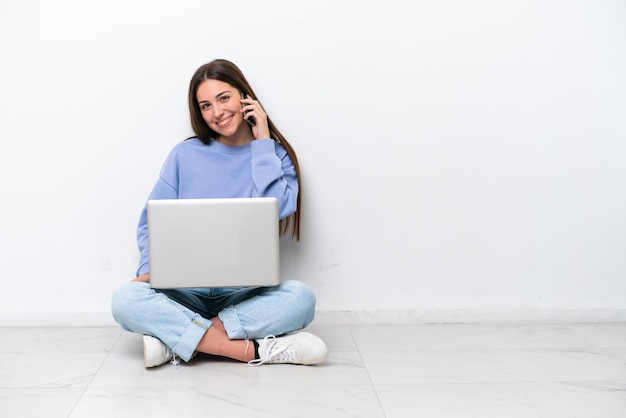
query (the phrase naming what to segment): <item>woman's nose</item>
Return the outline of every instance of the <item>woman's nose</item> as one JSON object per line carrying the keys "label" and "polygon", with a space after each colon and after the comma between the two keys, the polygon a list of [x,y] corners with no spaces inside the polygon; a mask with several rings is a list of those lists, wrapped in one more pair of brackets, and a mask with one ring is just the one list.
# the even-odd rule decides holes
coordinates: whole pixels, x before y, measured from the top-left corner
{"label": "woman's nose", "polygon": [[217,119],[218,119],[222,116],[223,112],[223,108],[221,104],[215,104],[214,107],[214,114]]}

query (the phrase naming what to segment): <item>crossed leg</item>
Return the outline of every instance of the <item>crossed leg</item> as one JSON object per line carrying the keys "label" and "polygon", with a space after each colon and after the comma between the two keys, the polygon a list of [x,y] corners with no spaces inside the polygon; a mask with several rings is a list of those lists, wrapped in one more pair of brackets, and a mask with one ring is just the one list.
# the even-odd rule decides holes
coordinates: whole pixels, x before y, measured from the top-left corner
{"label": "crossed leg", "polygon": [[255,359],[255,350],[252,342],[244,340],[232,340],[228,338],[225,328],[219,317],[211,318],[212,326],[208,328],[206,332],[198,344],[197,351],[207,354],[225,357],[245,362],[248,362]]}

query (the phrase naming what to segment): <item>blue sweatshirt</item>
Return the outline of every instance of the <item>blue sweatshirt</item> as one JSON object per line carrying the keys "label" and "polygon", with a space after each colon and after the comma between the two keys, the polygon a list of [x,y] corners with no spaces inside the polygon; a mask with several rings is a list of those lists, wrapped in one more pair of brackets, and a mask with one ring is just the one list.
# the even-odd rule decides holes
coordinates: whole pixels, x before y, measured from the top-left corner
{"label": "blue sweatshirt", "polygon": [[[258,197],[274,197],[278,198],[279,215],[281,219],[295,212],[298,189],[296,172],[291,160],[282,146],[271,139],[263,139],[255,140],[246,145],[234,147],[213,141],[207,146],[196,137],[177,144],[166,158],[159,177],[148,199],[205,198]],[[144,205],[138,225],[137,240],[140,253],[140,259],[137,276],[144,274],[149,272],[147,217],[147,209]]]}

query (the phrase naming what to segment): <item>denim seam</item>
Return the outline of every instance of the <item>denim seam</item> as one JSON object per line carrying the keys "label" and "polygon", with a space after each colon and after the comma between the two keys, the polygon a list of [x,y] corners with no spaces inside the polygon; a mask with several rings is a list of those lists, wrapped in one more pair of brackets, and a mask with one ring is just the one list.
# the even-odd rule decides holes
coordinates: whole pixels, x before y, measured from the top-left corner
{"label": "denim seam", "polygon": [[[210,320],[207,320],[198,314],[184,307],[175,301],[164,295],[166,294],[158,293],[170,303],[175,306],[189,319],[189,323],[183,334],[179,336],[177,345],[171,349],[187,363],[192,357],[200,341],[208,329],[212,324]],[[198,319],[202,319],[208,321],[208,324],[206,323]]]}
{"label": "denim seam", "polygon": [[173,351],[177,353],[183,360],[187,362],[192,358],[194,353],[196,350],[199,343],[208,329],[212,325],[207,325],[196,318],[201,318],[198,314],[196,317],[191,319],[184,333],[179,337],[178,344],[174,347]]}
{"label": "denim seam", "polygon": [[[237,314],[235,306],[232,306],[226,309],[225,309],[218,314],[218,316],[225,326],[225,329],[229,339],[237,339],[248,340],[248,336],[246,330],[242,325]],[[232,322],[235,322],[236,327],[232,327]]]}

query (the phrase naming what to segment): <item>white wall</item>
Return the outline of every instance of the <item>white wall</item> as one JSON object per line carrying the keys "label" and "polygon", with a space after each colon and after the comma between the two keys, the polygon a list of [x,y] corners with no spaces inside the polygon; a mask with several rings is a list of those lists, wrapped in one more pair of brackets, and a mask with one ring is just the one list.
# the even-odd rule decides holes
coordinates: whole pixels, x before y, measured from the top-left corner
{"label": "white wall", "polygon": [[[6,323],[73,321],[109,320],[109,298],[115,287],[133,277],[138,257],[134,233],[139,213],[170,147],[191,134],[186,107],[187,82],[198,66],[215,58],[230,58],[243,69],[270,115],[296,148],[302,165],[304,186],[303,239],[298,245],[283,240],[283,274],[308,282],[315,290],[320,312],[364,311],[372,320],[389,312],[430,320],[434,312],[491,312],[492,319],[510,312],[580,312],[607,312],[624,320],[626,307],[626,3],[617,0],[559,1],[319,1],[312,2],[241,0],[236,2],[190,1],[4,0],[0,5],[0,167],[2,214],[0,218],[0,319]],[[444,320],[468,318],[464,314],[438,317]]]}

